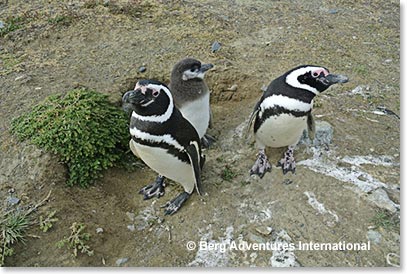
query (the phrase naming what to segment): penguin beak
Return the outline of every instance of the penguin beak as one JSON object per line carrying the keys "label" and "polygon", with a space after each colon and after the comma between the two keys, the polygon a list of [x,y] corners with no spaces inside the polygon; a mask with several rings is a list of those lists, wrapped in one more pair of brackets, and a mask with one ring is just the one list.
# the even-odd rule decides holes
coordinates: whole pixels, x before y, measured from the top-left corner
{"label": "penguin beak", "polygon": [[212,64],[202,64],[200,70],[201,73],[204,73],[210,69],[214,67],[214,65]]}
{"label": "penguin beak", "polygon": [[344,83],[348,82],[349,78],[347,76],[341,75],[329,74],[323,78],[328,82],[328,85],[330,85],[338,83]]}
{"label": "penguin beak", "polygon": [[123,97],[122,100],[123,103],[138,104],[142,104],[145,99],[145,95],[141,92],[135,90],[131,90],[127,92],[126,92]]}

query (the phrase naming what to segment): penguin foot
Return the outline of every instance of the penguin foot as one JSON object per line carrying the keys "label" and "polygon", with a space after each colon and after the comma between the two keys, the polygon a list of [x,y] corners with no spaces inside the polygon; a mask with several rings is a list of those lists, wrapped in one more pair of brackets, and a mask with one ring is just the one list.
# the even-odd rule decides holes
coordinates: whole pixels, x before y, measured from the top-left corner
{"label": "penguin foot", "polygon": [[272,168],[272,167],[265,153],[265,149],[261,149],[258,154],[257,157],[256,161],[252,168],[250,170],[250,175],[256,174],[259,175],[260,179],[261,177],[262,179],[266,172],[270,172]]}
{"label": "penguin foot", "polygon": [[282,168],[283,174],[285,174],[289,171],[290,171],[294,174],[295,173],[296,165],[295,159],[294,156],[294,148],[290,146],[289,146],[287,150],[284,154],[284,157],[278,162],[277,166],[281,166]]}
{"label": "penguin foot", "polygon": [[216,141],[216,139],[210,135],[206,134],[201,138],[201,143],[203,147],[204,148],[209,149]]}
{"label": "penguin foot", "polygon": [[158,198],[162,197],[165,193],[165,177],[160,175],[158,175],[155,181],[152,183],[142,188],[138,193],[143,195],[143,199],[145,200],[153,198],[155,196]]}
{"label": "penguin foot", "polygon": [[172,215],[178,211],[186,200],[189,198],[190,194],[186,193],[188,192],[184,192],[180,194],[176,197],[176,198],[168,202],[163,206],[161,207],[165,207],[164,215]]}

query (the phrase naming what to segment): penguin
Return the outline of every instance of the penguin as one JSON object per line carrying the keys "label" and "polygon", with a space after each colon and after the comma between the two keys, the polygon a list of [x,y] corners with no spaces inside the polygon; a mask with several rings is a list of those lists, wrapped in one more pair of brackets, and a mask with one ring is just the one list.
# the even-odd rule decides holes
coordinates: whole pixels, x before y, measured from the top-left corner
{"label": "penguin", "polygon": [[198,60],[191,58],[186,58],[176,63],[171,72],[170,86],[169,86],[173,96],[176,107],[180,110],[182,114],[196,129],[200,138],[201,138],[203,147],[208,148],[216,140],[211,136],[205,133],[211,125],[210,93],[208,87],[204,80],[205,73],[209,70],[214,67],[213,64],[203,64]]}
{"label": "penguin", "polygon": [[143,160],[146,165],[161,175],[155,182],[145,187],[155,194],[164,193],[164,177],[168,178],[183,185],[184,191],[175,198],[164,205],[165,209],[165,215],[171,215],[178,211],[195,189],[200,196],[202,193],[201,172],[205,159],[201,152],[200,138],[196,130],[187,119],[185,119],[175,105],[169,88],[164,84],[158,81],[152,80],[139,80],[134,89],[125,93],[122,99],[123,104],[130,105],[132,110],[130,122],[130,132],[131,136],[130,147],[133,153],[138,157]]}
{"label": "penguin", "polygon": [[271,165],[265,153],[265,147],[271,147],[275,148],[289,146],[283,157],[276,165],[282,167],[283,174],[290,172],[295,173],[296,164],[294,157],[294,150],[304,130],[308,128],[311,137],[314,133],[315,124],[311,113],[313,105],[313,101],[314,97],[327,89],[332,85],[339,83],[345,83],[349,81],[347,76],[331,74],[327,68],[319,66],[309,65],[302,65],[288,71],[271,82],[261,98],[255,106],[249,121],[249,130],[254,121],[253,129],[257,147],[259,150],[256,161],[250,171],[250,175],[257,174],[261,179],[267,171],[271,171]]}

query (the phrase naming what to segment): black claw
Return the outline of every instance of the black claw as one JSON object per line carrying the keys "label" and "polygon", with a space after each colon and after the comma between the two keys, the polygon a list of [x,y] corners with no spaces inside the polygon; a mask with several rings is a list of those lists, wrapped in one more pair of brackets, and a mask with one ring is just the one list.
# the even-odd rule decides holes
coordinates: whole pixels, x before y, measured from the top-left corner
{"label": "black claw", "polygon": [[213,137],[207,134],[206,134],[202,137],[201,141],[202,147],[205,148],[209,149],[216,141],[217,140]]}
{"label": "black claw", "polygon": [[150,199],[155,196],[158,198],[162,197],[165,193],[165,177],[159,175],[154,182],[142,188],[139,192],[139,194],[142,194],[144,200]]}
{"label": "black claw", "polygon": [[164,214],[165,215],[172,215],[178,211],[186,200],[189,198],[190,194],[186,193],[188,192],[184,192],[180,194],[177,197],[170,201],[166,203],[163,207],[165,207]]}

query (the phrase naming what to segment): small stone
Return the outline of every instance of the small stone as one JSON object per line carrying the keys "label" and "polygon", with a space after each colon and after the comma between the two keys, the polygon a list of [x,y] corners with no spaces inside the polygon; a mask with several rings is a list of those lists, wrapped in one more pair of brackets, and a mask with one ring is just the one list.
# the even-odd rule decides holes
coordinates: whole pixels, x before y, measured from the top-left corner
{"label": "small stone", "polygon": [[121,266],[130,260],[128,259],[130,258],[120,258],[116,260],[116,264],[117,266]]}
{"label": "small stone", "polygon": [[97,228],[96,229],[96,233],[99,234],[103,233],[104,232],[103,228],[99,227]]}
{"label": "small stone", "polygon": [[329,14],[334,14],[338,13],[338,10],[336,9],[331,9],[327,12],[329,12]]}
{"label": "small stone", "polygon": [[367,236],[368,240],[376,244],[380,244],[382,236],[380,233],[374,230],[370,230],[367,232]]}
{"label": "small stone", "polygon": [[144,66],[140,66],[138,70],[140,73],[143,73],[148,69]]}
{"label": "small stone", "polygon": [[238,85],[236,84],[234,84],[229,88],[226,90],[232,91],[236,91],[238,87]]}
{"label": "small stone", "polygon": [[130,224],[132,225],[127,225],[127,227],[131,232],[135,231],[135,227],[134,224]]}
{"label": "small stone", "polygon": [[131,212],[126,212],[127,217],[131,220],[129,221],[133,221],[134,223],[135,218],[135,214]]}
{"label": "small stone", "polygon": [[261,90],[262,91],[264,92],[267,91],[268,86],[266,85],[262,85]]}
{"label": "small stone", "polygon": [[273,230],[272,227],[266,226],[260,226],[256,228],[256,231],[261,234],[267,236],[271,234]]}
{"label": "small stone", "polygon": [[20,201],[20,199],[16,197],[8,197],[7,200],[8,204],[13,205],[15,205],[19,203]]}
{"label": "small stone", "polygon": [[384,59],[384,63],[390,63],[394,60],[390,59],[386,59],[385,61]]}
{"label": "small stone", "polygon": [[31,80],[32,78],[29,76],[25,74],[21,75],[15,78],[15,81],[19,81],[25,83]]}
{"label": "small stone", "polygon": [[0,29],[4,28],[5,27],[4,22],[0,21]]}
{"label": "small stone", "polygon": [[216,41],[212,44],[211,49],[212,53],[216,52],[216,51],[220,50],[221,46],[221,45],[222,44],[217,41]]}
{"label": "small stone", "polygon": [[250,242],[255,243],[265,243],[266,241],[263,237],[256,235],[250,232],[248,234],[248,240],[249,238]]}

